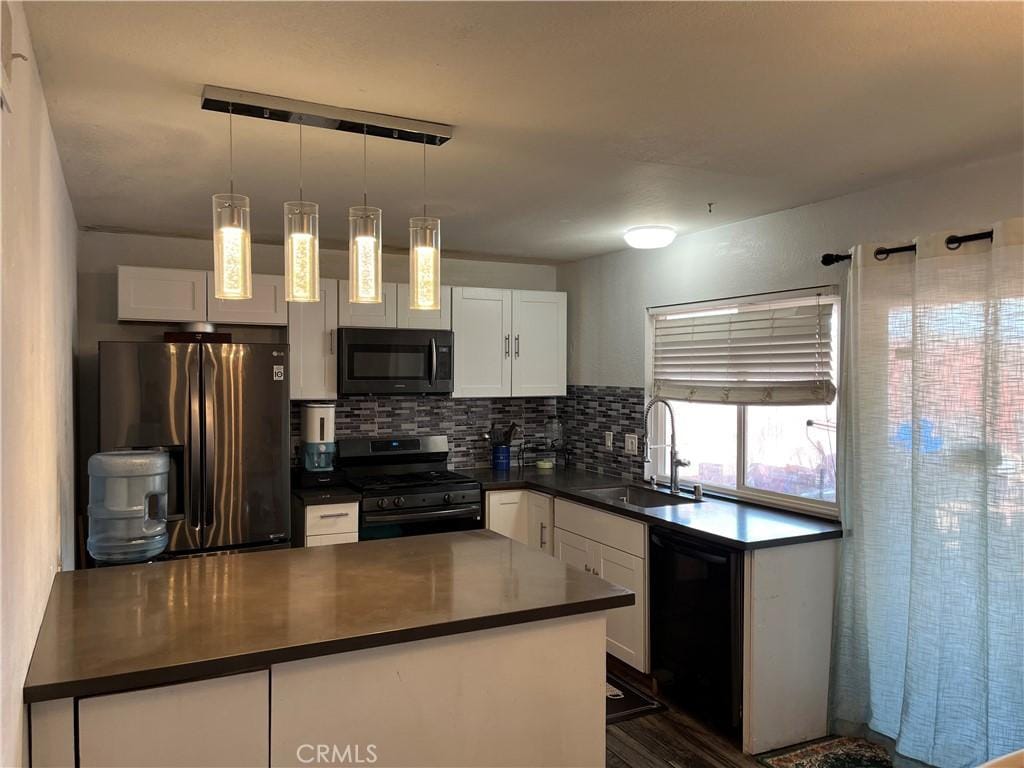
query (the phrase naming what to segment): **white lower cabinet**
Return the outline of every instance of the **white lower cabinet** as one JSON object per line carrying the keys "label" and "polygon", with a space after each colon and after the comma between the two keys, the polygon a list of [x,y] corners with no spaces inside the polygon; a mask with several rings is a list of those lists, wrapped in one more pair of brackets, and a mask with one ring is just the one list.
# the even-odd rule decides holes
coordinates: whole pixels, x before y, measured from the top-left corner
{"label": "white lower cabinet", "polygon": [[208,274],[207,319],[210,323],[260,325],[277,325],[284,326],[288,324],[288,308],[286,298],[284,276],[278,275],[252,274],[252,298],[244,300],[225,300],[215,298],[215,283],[212,272]]}
{"label": "white lower cabinet", "polygon": [[349,301],[349,280],[339,280],[338,316],[338,326],[343,327],[355,326],[366,327],[395,328],[398,324],[397,299],[397,283],[382,283],[382,299],[381,303],[367,304],[353,303]]}
{"label": "white lower cabinet", "polygon": [[308,505],[305,510],[305,546],[309,547],[358,542],[358,503],[338,503]]}
{"label": "white lower cabinet", "polygon": [[531,547],[551,554],[553,520],[552,497],[545,494],[518,490],[489,492],[486,501],[487,528]]}
{"label": "white lower cabinet", "polygon": [[189,766],[193,768],[269,765],[269,745],[270,699],[269,670],[255,672],[102,696],[83,698],[78,701],[78,740],[80,768],[146,768],[158,766]]}
{"label": "white lower cabinet", "polygon": [[557,498],[554,503],[554,556],[568,564],[635,592],[635,605],[607,611],[606,652],[644,672],[648,672],[646,526],[642,523]]}
{"label": "white lower cabinet", "polygon": [[288,325],[290,398],[294,400],[337,400],[337,342],[338,312],[338,281],[331,279],[320,280],[320,301],[315,303],[293,302],[288,305]]}

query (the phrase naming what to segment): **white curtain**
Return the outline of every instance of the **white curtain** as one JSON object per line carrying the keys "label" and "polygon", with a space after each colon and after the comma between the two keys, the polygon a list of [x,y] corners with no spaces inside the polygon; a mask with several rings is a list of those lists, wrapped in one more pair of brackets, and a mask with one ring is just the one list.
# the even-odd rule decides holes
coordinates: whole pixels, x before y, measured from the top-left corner
{"label": "white curtain", "polygon": [[995,224],[992,239],[946,248],[946,232],[917,239],[917,252],[875,260],[873,245],[855,248],[849,277],[842,386],[845,466],[840,498],[845,527],[833,662],[832,717],[838,731],[866,728],[892,739],[898,754],[941,767],[971,766],[1024,747],[1024,246],[1024,218]]}

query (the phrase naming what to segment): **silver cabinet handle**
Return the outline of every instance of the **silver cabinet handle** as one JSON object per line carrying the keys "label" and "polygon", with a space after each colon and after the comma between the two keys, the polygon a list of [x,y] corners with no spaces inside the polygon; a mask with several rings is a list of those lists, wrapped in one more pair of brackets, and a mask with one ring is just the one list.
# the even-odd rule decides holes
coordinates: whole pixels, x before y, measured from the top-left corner
{"label": "silver cabinet handle", "polygon": [[540,548],[543,549],[545,548],[546,544],[544,536],[546,525],[542,522],[540,522]]}
{"label": "silver cabinet handle", "polygon": [[348,512],[335,512],[333,513],[322,513],[318,516],[322,519],[329,518],[347,517],[351,514]]}
{"label": "silver cabinet handle", "polygon": [[329,354],[333,355],[335,351],[335,330],[331,329],[329,332]]}
{"label": "silver cabinet handle", "polygon": [[508,358],[510,355],[510,335],[506,334],[504,338],[504,348],[505,358]]}
{"label": "silver cabinet handle", "polygon": [[515,357],[519,359],[520,353],[520,338],[519,334],[516,334],[515,339]]}

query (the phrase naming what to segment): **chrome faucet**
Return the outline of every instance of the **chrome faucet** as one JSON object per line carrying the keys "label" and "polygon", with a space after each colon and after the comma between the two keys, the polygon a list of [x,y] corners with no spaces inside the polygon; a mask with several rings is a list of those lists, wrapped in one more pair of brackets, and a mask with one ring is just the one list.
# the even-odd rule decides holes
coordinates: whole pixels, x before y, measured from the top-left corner
{"label": "chrome faucet", "polygon": [[[677,494],[680,490],[678,476],[678,468],[691,465],[689,461],[679,459],[676,447],[676,436],[674,415],[669,401],[659,396],[655,396],[648,401],[644,413],[644,462],[651,463],[650,449],[655,448],[663,448],[668,447],[670,451],[670,491]],[[650,412],[657,403],[663,404],[667,410],[670,421],[670,443],[657,445],[650,445],[648,423]]]}

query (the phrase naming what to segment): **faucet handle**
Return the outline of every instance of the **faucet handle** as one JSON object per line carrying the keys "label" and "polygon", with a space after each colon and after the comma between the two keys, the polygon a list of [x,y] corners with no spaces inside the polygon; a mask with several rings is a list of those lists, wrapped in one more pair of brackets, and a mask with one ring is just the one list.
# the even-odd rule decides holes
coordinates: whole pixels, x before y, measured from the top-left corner
{"label": "faucet handle", "polygon": [[691,465],[691,461],[687,459],[681,459],[677,458],[673,461],[673,465],[677,467],[688,467]]}

